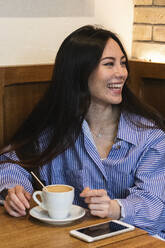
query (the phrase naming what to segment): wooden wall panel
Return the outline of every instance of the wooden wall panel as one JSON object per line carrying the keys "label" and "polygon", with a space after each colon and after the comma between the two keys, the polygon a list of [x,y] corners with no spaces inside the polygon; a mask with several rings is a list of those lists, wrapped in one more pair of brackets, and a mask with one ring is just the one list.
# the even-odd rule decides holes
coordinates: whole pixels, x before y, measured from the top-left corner
{"label": "wooden wall panel", "polygon": [[152,106],[158,111],[165,117],[165,67],[165,63],[156,63],[133,60],[129,60],[130,70],[130,80],[131,78],[130,86],[134,93],[138,96],[146,103]]}
{"label": "wooden wall panel", "polygon": [[157,110],[165,117],[165,79],[157,79],[147,78],[143,78],[143,81],[141,93],[141,97],[144,101],[152,106]]}
{"label": "wooden wall panel", "polygon": [[11,139],[10,138],[21,124],[23,121],[32,110],[35,105],[39,100],[44,93],[51,82],[53,68],[53,64],[43,65],[12,66],[6,67],[0,67],[0,147]]}
{"label": "wooden wall panel", "polygon": [[4,127],[4,109],[3,105],[4,95],[4,71],[3,67],[0,71],[0,146],[2,146],[4,138],[4,131],[3,133]]}
{"label": "wooden wall panel", "polygon": [[7,87],[5,87],[4,100],[4,124],[5,122],[4,131],[4,142],[6,143],[14,134],[17,129],[22,123],[28,115],[39,100],[46,90],[49,84],[47,83],[28,83],[24,84],[20,84]]}

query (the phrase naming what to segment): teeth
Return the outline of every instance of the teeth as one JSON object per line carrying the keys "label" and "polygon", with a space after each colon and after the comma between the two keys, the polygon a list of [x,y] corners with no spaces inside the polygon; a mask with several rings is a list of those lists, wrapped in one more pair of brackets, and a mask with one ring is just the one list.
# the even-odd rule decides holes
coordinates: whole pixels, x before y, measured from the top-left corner
{"label": "teeth", "polygon": [[122,84],[116,84],[118,83],[112,84],[114,83],[108,83],[107,86],[108,88],[112,88],[117,89],[122,87]]}

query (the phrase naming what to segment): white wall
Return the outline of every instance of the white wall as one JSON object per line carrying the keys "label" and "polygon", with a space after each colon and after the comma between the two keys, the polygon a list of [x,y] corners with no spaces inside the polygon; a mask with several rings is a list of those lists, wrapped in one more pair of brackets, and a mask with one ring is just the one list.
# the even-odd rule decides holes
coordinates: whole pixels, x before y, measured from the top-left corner
{"label": "white wall", "polygon": [[[53,63],[57,51],[63,39],[71,32],[82,25],[89,24],[98,24],[110,29],[120,35],[129,55],[131,55],[132,34],[133,14],[133,0],[46,0],[0,0],[0,28],[1,32],[0,41],[0,65],[38,64],[45,63]],[[46,10],[45,3],[48,5]]]}
{"label": "white wall", "polygon": [[131,55],[132,43],[132,39],[133,19],[134,7],[133,0],[95,0],[96,4],[95,5],[95,14],[97,22],[102,24],[107,28],[118,34],[118,35],[123,43],[127,52],[130,57]]}

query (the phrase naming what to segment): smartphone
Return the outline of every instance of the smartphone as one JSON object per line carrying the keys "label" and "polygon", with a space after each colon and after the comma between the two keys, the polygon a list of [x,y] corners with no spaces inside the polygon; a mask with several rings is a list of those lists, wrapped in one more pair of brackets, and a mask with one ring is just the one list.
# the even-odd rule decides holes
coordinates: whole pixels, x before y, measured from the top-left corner
{"label": "smartphone", "polygon": [[135,227],[129,224],[125,223],[121,221],[116,220],[112,220],[110,221],[101,223],[93,225],[70,231],[70,235],[74,236],[74,237],[78,238],[87,242],[91,242],[95,241],[109,237],[120,234],[126,232],[131,231],[135,229]]}

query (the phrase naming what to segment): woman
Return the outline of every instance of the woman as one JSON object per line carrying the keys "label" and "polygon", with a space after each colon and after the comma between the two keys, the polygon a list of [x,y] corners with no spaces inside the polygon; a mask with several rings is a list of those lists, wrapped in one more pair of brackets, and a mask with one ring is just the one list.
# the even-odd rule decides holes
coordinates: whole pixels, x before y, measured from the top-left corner
{"label": "woman", "polygon": [[163,229],[165,222],[165,164],[165,142],[164,123],[162,119],[142,105],[129,89],[127,85],[129,71],[127,55],[118,37],[113,33],[98,27],[84,26],[70,34],[63,42],[57,54],[51,86],[49,90],[11,141],[9,146],[4,148],[6,153],[1,156],[1,160],[6,160],[0,168],[0,190],[7,188],[8,190],[4,205],[9,214],[15,216],[21,216],[26,214],[26,209],[30,207],[29,202],[33,190],[32,179],[29,171],[34,170],[38,175],[45,185],[62,183],[73,185],[75,189],[75,204],[90,208],[90,213],[103,218],[109,216],[115,219],[120,219],[146,230],[151,234],[158,234],[163,237]]}

